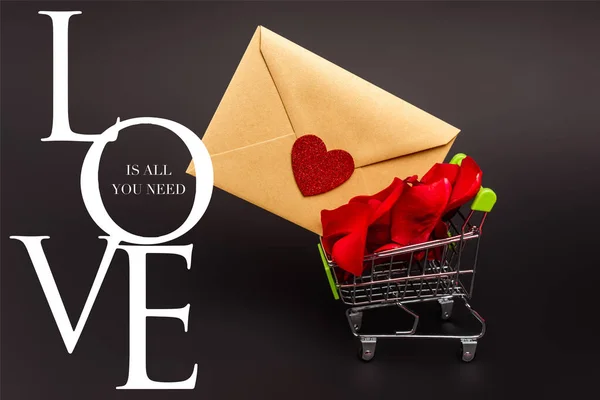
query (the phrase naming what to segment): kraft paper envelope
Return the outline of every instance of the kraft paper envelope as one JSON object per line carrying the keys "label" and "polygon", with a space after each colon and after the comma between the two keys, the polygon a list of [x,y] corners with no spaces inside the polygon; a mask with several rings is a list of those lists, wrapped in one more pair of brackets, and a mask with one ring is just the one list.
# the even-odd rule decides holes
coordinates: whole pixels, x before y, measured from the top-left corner
{"label": "kraft paper envelope", "polygon": [[[373,194],[388,186],[395,177],[403,178],[416,174],[420,177],[436,162],[443,162],[458,133],[458,129],[259,25],[202,139],[212,157],[215,186],[286,219],[317,234],[321,234],[320,210],[337,208],[356,195]],[[315,134],[323,140],[328,150],[339,149],[349,152],[354,159],[355,169],[349,180],[329,192],[304,198],[296,184],[291,167],[291,150],[296,138],[306,134]],[[193,160],[186,172],[195,176]]]}

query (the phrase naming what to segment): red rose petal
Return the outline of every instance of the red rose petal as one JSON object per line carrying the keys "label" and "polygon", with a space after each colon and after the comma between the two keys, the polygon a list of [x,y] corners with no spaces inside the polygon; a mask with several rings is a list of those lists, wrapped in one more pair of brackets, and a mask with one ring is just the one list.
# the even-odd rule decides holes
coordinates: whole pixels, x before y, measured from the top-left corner
{"label": "red rose petal", "polygon": [[360,204],[347,204],[332,210],[321,210],[321,219],[323,230],[322,240],[325,252],[331,254],[335,242],[341,238],[347,235],[362,229],[366,231],[369,219],[372,213],[372,209],[368,205]]}
{"label": "red rose petal", "polygon": [[457,164],[440,163],[436,163],[423,177],[421,180],[422,183],[429,184],[435,182],[444,178],[448,179],[451,185],[454,185],[460,168]]}
{"label": "red rose petal", "polygon": [[390,229],[391,221],[391,209],[400,197],[406,185],[402,180],[395,178],[389,186],[381,191],[371,196],[358,196],[350,200],[350,203],[362,202],[367,204],[372,207],[374,211],[370,220],[366,241],[367,245],[366,251],[370,253],[382,245],[391,241],[391,233]]}
{"label": "red rose petal", "polygon": [[392,210],[392,223],[391,227],[392,241],[401,245],[407,245],[419,243],[427,241],[437,222],[441,217],[450,196],[452,189],[450,182],[445,178],[429,184],[416,185],[406,189],[402,196]]}
{"label": "red rose petal", "polygon": [[449,201],[446,208],[446,212],[452,211],[466,203],[475,197],[481,187],[482,177],[482,171],[475,161],[470,157],[466,157],[462,162],[455,181]]}

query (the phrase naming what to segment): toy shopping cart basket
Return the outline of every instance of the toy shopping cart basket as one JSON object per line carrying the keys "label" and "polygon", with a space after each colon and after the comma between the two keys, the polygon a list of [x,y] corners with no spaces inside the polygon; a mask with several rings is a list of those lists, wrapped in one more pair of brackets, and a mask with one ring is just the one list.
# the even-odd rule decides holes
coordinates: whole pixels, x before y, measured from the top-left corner
{"label": "toy shopping cart basket", "polygon": [[[481,188],[467,212],[458,211],[449,222],[448,238],[434,240],[365,256],[364,261],[366,268],[361,276],[353,276],[340,269],[324,251],[321,243],[319,247],[326,273],[335,299],[340,299],[343,303],[352,306],[346,312],[352,334],[360,339],[359,357],[365,361],[369,361],[374,357],[377,339],[382,338],[405,338],[460,339],[462,360],[466,362],[472,361],[475,355],[477,340],[483,338],[485,331],[485,320],[467,303],[472,295],[480,240],[484,223],[488,214],[492,209],[496,201],[496,195],[491,189]],[[467,309],[481,325],[480,333],[472,335],[417,334],[419,316],[406,306],[411,303],[437,301],[441,307],[441,319],[446,320],[451,317],[454,301],[459,299],[464,303]],[[414,318],[412,329],[388,334],[361,334],[363,312],[370,310],[394,305],[399,307]],[[466,155],[458,153],[450,162],[460,164]],[[435,252],[436,257],[429,257],[430,252]]]}

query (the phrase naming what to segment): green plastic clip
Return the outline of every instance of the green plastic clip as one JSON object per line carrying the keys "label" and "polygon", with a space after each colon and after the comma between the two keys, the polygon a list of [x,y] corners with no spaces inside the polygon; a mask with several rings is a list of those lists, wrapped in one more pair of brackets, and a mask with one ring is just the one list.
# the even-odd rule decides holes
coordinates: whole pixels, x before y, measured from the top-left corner
{"label": "green plastic clip", "polygon": [[493,190],[488,188],[483,188],[482,186],[472,202],[471,209],[475,211],[486,212],[491,212],[497,200],[497,196]]}
{"label": "green plastic clip", "polygon": [[456,164],[460,166],[462,162],[463,159],[467,157],[467,155],[463,153],[458,153],[454,155],[449,163],[452,164]]}
{"label": "green plastic clip", "polygon": [[[489,188],[481,187],[479,191],[475,197],[471,205],[471,209],[474,211],[487,212],[491,212],[497,200],[497,196],[493,190]],[[462,153],[458,153],[451,158],[450,164],[455,164],[460,166],[462,162],[467,156],[466,154]]]}
{"label": "green plastic clip", "polygon": [[[454,242],[448,245],[451,249],[455,249],[456,248],[456,244],[458,243]],[[451,232],[449,230],[448,232],[448,236],[449,238],[453,236]]]}
{"label": "green plastic clip", "polygon": [[331,269],[329,265],[325,256],[324,250],[322,248],[321,244],[318,244],[318,247],[324,267],[330,287],[333,294],[333,296],[335,300],[339,300],[339,296],[336,285],[333,278]]}

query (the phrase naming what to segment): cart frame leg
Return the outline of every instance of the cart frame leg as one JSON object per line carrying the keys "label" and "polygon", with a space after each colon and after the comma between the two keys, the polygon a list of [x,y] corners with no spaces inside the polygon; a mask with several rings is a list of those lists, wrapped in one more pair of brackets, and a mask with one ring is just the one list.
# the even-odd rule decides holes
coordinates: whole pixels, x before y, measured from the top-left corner
{"label": "cart frame leg", "polygon": [[351,310],[348,315],[348,317],[350,324],[354,329],[355,331],[359,331],[361,329],[362,323],[362,319],[363,315],[362,311],[355,311]]}
{"label": "cart frame leg", "polygon": [[442,320],[448,320],[450,319],[452,315],[453,307],[454,302],[452,297],[446,297],[438,299],[438,301],[441,307],[441,316]]}
{"label": "cart frame leg", "polygon": [[461,341],[462,361],[466,362],[470,362],[474,359],[477,345],[477,340],[471,339],[461,339]]}
{"label": "cart frame leg", "polygon": [[366,336],[360,336],[360,344],[359,357],[364,361],[371,361],[375,354],[377,339],[376,337]]}

